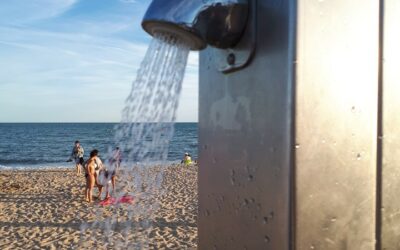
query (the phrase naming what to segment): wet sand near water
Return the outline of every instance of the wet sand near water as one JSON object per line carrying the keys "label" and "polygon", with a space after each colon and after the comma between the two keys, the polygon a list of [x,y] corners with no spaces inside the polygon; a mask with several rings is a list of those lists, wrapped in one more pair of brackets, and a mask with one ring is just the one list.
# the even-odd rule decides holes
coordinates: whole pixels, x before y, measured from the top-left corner
{"label": "wet sand near water", "polygon": [[[96,237],[83,244],[80,230],[82,221],[94,221],[95,206],[84,201],[84,191],[85,181],[83,176],[77,176],[73,169],[67,169],[16,171],[7,170],[0,171],[0,249],[83,249],[87,248],[106,249],[112,249],[117,247],[113,244],[105,245]],[[153,249],[197,249],[197,167],[193,166],[189,167],[176,165],[167,168],[164,175],[163,187],[168,191],[156,197],[160,202],[160,207],[151,223],[152,225],[149,236],[149,247]],[[122,242],[123,238],[122,233],[116,232],[116,237],[120,237]],[[141,236],[130,235],[129,238],[133,240]]]}

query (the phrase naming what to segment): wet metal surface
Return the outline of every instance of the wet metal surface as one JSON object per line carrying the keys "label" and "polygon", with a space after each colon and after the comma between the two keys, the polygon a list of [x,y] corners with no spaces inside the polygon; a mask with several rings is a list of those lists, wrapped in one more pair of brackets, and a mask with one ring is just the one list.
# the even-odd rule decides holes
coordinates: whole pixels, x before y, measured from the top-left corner
{"label": "wet metal surface", "polygon": [[225,75],[215,68],[212,49],[200,52],[199,141],[199,249],[290,249],[290,200],[291,142],[292,92],[290,75],[292,71],[292,64],[290,60],[289,21],[289,1],[259,1],[257,8],[259,12],[258,21],[259,36],[257,42],[257,52],[251,64],[242,70]]}
{"label": "wet metal surface", "polygon": [[206,1],[200,0],[153,0],[146,13],[142,23],[143,28],[151,35],[156,31],[164,30],[173,31],[173,33],[180,33],[185,38],[191,40],[191,49],[196,50],[204,49],[208,45],[220,48],[229,48],[235,46],[239,41],[247,24],[248,10],[248,0],[210,0]]}
{"label": "wet metal surface", "polygon": [[400,31],[399,27],[400,21],[400,1],[396,0],[386,0],[384,3],[384,17],[383,66],[383,136],[382,140],[383,144],[382,177],[382,240],[382,249],[393,250],[400,249],[400,201],[399,197],[400,191],[400,110],[400,72],[399,68],[400,48]]}
{"label": "wet metal surface", "polygon": [[246,27],[242,36],[240,40],[237,45],[232,48],[224,49],[213,48],[213,58],[215,65],[220,72],[229,73],[240,70],[249,65],[254,56],[256,50],[257,26],[257,0],[253,0],[249,2],[249,14]]}
{"label": "wet metal surface", "polygon": [[377,110],[378,105],[379,17],[379,1],[354,0],[350,1],[319,1],[299,0],[298,6],[297,47],[296,110],[296,212],[295,216],[296,242],[296,249],[375,249],[376,166]]}

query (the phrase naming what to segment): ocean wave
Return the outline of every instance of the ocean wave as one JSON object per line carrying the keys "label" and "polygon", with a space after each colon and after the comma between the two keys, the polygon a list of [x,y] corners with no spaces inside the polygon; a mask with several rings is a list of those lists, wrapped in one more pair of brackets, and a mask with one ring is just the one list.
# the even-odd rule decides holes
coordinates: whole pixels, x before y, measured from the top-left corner
{"label": "ocean wave", "polygon": [[0,170],[29,170],[56,169],[66,169],[75,167],[71,164],[63,163],[46,163],[44,164],[26,164],[22,165],[18,164],[6,165],[0,165]]}
{"label": "ocean wave", "polygon": [[[62,163],[53,163],[31,164],[13,164],[1,165],[0,163],[0,170],[35,170],[56,169],[75,169],[75,165],[71,162],[70,163],[64,162],[60,162]],[[181,162],[177,160],[173,160],[175,161],[168,161],[146,162],[141,162],[143,163],[137,162],[133,163],[133,165],[154,166],[168,166],[178,164]],[[121,164],[125,164],[127,163],[123,163]]]}

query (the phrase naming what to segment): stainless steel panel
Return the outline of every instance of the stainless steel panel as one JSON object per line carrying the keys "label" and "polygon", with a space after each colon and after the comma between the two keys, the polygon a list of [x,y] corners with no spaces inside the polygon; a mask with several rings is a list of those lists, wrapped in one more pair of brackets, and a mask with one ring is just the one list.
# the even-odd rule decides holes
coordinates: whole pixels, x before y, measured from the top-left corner
{"label": "stainless steel panel", "polygon": [[208,49],[200,53],[199,138],[199,217],[198,224],[200,249],[290,249],[291,179],[291,153],[292,91],[291,74],[292,70],[290,34],[293,34],[291,23],[293,17],[290,13],[289,1],[275,1],[259,0],[258,5],[258,29],[257,52],[251,64],[242,70],[228,74],[221,73],[215,68],[212,50]]}
{"label": "stainless steel panel", "polygon": [[383,57],[384,61],[383,66],[383,134],[382,197],[382,249],[391,249],[396,250],[400,249],[400,156],[400,75],[399,65],[400,51],[400,1],[396,0],[384,0],[384,12]]}
{"label": "stainless steel panel", "polygon": [[296,114],[296,249],[374,249],[375,244],[376,158],[378,77],[379,39],[379,1],[352,0],[348,1],[324,1],[298,0],[297,49]]}

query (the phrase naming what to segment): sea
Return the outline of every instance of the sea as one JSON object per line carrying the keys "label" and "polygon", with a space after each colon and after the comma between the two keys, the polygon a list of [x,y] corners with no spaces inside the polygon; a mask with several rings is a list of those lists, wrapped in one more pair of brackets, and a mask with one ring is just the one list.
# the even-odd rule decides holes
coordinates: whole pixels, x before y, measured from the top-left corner
{"label": "sea", "polygon": [[[115,147],[114,142],[114,129],[117,123],[0,123],[0,169],[31,169],[54,168],[64,168],[73,167],[73,163],[66,161],[69,159],[75,141],[79,140],[85,151],[84,159],[87,159],[91,150],[96,149],[100,151],[100,157],[104,157],[110,147]],[[183,157],[185,152],[191,153],[193,159],[197,159],[198,143],[198,127],[197,123],[175,123],[175,132],[169,146],[168,159],[161,164],[179,163]]]}

